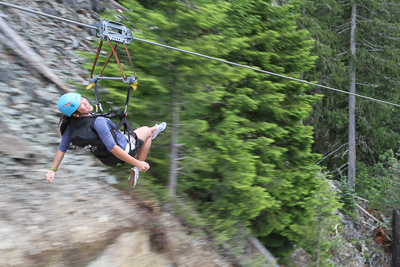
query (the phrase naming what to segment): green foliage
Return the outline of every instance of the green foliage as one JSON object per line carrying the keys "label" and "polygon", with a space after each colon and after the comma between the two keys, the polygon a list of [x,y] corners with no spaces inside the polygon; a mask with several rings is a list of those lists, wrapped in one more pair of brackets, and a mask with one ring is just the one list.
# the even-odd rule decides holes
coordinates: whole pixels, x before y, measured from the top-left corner
{"label": "green foliage", "polygon": [[[211,83],[217,79],[221,82],[227,81],[236,74],[228,72],[226,66],[218,71],[218,65],[211,61],[183,53],[135,41],[129,46],[134,66],[139,78],[138,90],[133,92],[128,111],[130,124],[135,128],[144,125],[151,126],[152,122],[166,121],[169,125],[171,121],[171,114],[172,92],[178,92],[183,102],[192,102],[193,93],[203,89],[203,85]],[[144,6],[134,1],[121,1],[129,10],[121,15],[110,11],[104,15],[105,19],[121,22],[134,31],[135,37],[153,41],[184,49],[212,55],[219,54],[229,47],[226,43],[222,43],[220,35],[215,34],[219,24],[225,17],[226,4],[222,2],[211,4],[206,1],[195,1],[188,3],[173,1],[166,1],[155,3],[151,1],[140,1]],[[149,173],[158,179],[161,184],[167,184],[167,176],[169,164],[168,154],[169,147],[169,127],[154,143],[147,159],[151,167]],[[123,107],[127,89],[125,84],[111,81],[101,81],[100,86],[100,98],[104,104],[104,99],[114,107]],[[120,70],[113,58],[104,72],[104,76],[121,76]],[[119,55],[122,66],[128,75],[133,75],[128,58],[122,54],[126,52],[121,49]],[[107,55],[101,55],[97,65],[102,67],[107,59]],[[234,46],[238,42],[233,39],[230,45]],[[110,48],[105,45],[104,51],[110,52]],[[91,68],[91,64],[87,64],[86,68]],[[103,104],[107,110],[110,107]],[[93,54],[87,56],[93,58]],[[100,71],[99,66],[95,70]]]}
{"label": "green foliage", "polygon": [[360,196],[375,203],[383,203],[386,197],[387,191],[391,186],[389,178],[391,172],[389,168],[393,166],[395,158],[392,150],[389,150],[379,157],[379,162],[378,162],[372,166],[367,166],[361,162],[357,163],[357,176],[356,189]]}
{"label": "green foliage", "polygon": [[[356,41],[357,45],[356,59],[356,93],[363,95],[399,104],[400,100],[396,90],[398,86],[399,60],[398,56],[400,47],[397,39],[400,33],[400,19],[398,15],[400,6],[390,1],[376,1],[358,2],[357,11]],[[349,51],[351,6],[353,1],[317,0],[306,0],[303,5],[301,18],[299,24],[301,28],[305,28],[310,31],[310,38],[314,39],[316,44],[312,54],[319,57],[314,68],[304,74],[304,79],[317,81],[321,84],[346,91],[350,84],[349,71],[349,59],[351,55]],[[315,127],[315,142],[312,149],[316,152],[323,154],[336,150],[328,159],[321,163],[330,168],[337,168],[347,162],[347,157],[342,156],[347,148],[346,144],[348,132],[348,95],[319,88],[310,88],[310,92],[324,93],[324,98],[316,104],[314,110],[305,123]],[[371,166],[378,161],[378,157],[388,149],[396,147],[399,139],[398,109],[391,106],[363,99],[357,97],[356,112],[356,128],[357,160]]]}
{"label": "green foliage", "polygon": [[332,256],[328,252],[331,247],[332,247],[333,243],[331,239],[331,235],[335,226],[338,222],[341,216],[333,215],[338,209],[342,209],[342,205],[337,191],[335,191],[329,181],[321,175],[321,177],[324,181],[319,192],[313,200],[314,212],[314,219],[309,222],[309,224],[302,226],[298,226],[297,232],[302,233],[296,241],[298,245],[306,250],[311,256],[315,263],[319,257],[320,261],[320,266],[331,266],[325,262]]}
{"label": "green foliage", "polygon": [[370,201],[369,206],[379,210],[389,217],[391,216],[391,211],[393,206],[398,207],[400,206],[400,165],[392,150],[389,150],[380,156],[379,161],[373,166],[367,166],[363,164],[358,164],[357,173],[358,180],[356,182],[356,190],[360,196]]}
{"label": "green foliage", "polygon": [[343,203],[343,207],[339,210],[344,214],[352,216],[357,209],[356,202],[353,196],[355,195],[353,188],[349,185],[347,178],[347,176],[342,176],[340,183],[340,190],[341,188],[340,197],[340,203]]}
{"label": "green foliage", "polygon": [[[138,90],[133,93],[129,108],[132,126],[146,125],[150,121],[171,121],[172,93],[179,93],[181,128],[179,132],[179,143],[184,143],[183,152],[186,158],[180,165],[185,168],[180,172],[178,187],[181,195],[187,194],[198,203],[198,207],[213,223],[199,223],[201,227],[209,228],[216,233],[215,240],[216,245],[230,243],[233,237],[240,236],[238,225],[249,228],[270,248],[280,256],[291,252],[292,242],[299,242],[305,238],[305,229],[311,229],[319,219],[329,221],[339,202],[327,191],[327,183],[319,173],[319,167],[315,165],[320,156],[311,152],[313,140],[313,128],[302,124],[309,115],[314,104],[322,98],[319,94],[307,95],[308,85],[219,63],[144,43],[133,42],[132,57],[139,80]],[[169,0],[160,2],[142,1],[136,2],[127,0],[121,2],[130,10],[123,14],[108,13],[104,18],[123,22],[137,37],[255,67],[296,78],[313,67],[315,58],[310,52],[314,42],[309,40],[307,31],[296,29],[300,11],[300,3],[278,6],[267,1],[236,0],[232,1],[175,1]],[[151,177],[157,184],[165,185],[168,162],[169,137],[167,130],[153,145],[148,158],[151,168],[144,178]],[[124,106],[126,88],[124,84],[109,81],[101,83],[101,97],[114,106]],[[111,62],[105,72],[104,76],[120,76],[120,71],[115,62]],[[197,224],[197,216],[187,216],[187,222]],[[123,67],[129,69],[127,58],[121,57]],[[105,62],[107,56],[100,56],[99,65]],[[310,237],[309,244],[316,240]]]}
{"label": "green foliage", "polygon": [[[225,220],[239,220],[252,228],[254,232],[276,255],[281,256],[291,251],[292,243],[300,240],[303,236],[302,227],[306,227],[316,218],[315,205],[321,200],[319,193],[325,184],[317,174],[318,167],[314,165],[319,156],[311,153],[312,135],[312,128],[303,126],[301,120],[307,118],[312,106],[320,97],[305,94],[307,86],[276,77],[271,77],[252,72],[242,71],[240,80],[234,80],[225,85],[212,86],[194,95],[197,105],[185,106],[184,118],[190,122],[186,126],[181,138],[185,145],[187,159],[184,164],[185,168],[180,175],[180,190],[187,192],[194,198],[201,200],[202,209],[210,209],[219,214]],[[241,38],[241,49],[236,49],[224,56],[228,60],[242,63],[298,78],[300,73],[311,68],[314,59],[309,53],[312,43],[305,40],[308,32],[295,30],[299,5],[276,6],[260,1],[231,1],[231,7],[224,32],[229,38]],[[322,199],[325,206],[337,205],[337,199]]]}

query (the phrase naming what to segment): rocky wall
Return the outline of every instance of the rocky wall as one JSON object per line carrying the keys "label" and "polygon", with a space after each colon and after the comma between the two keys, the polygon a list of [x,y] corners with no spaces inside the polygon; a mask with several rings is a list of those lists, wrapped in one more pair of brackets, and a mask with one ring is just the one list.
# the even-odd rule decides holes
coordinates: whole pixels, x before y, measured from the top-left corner
{"label": "rocky wall", "polygon": [[[95,38],[89,34],[88,29],[13,9],[0,6],[0,18],[4,27],[0,27],[0,266],[108,266],[230,266],[229,262],[204,244],[187,235],[176,219],[168,213],[160,212],[159,218],[166,229],[160,239],[155,238],[149,226],[155,223],[154,219],[141,209],[130,195],[116,189],[112,185],[116,183],[116,178],[92,156],[82,150],[68,151],[53,182],[48,184],[44,174],[49,170],[60,140],[57,126],[60,115],[57,109],[57,99],[67,90],[74,90],[70,83],[87,84],[88,72],[80,67],[83,61],[75,51],[96,51],[91,43]],[[44,1],[8,0],[9,3],[88,24],[98,22],[98,13],[106,8],[123,9],[114,1],[93,1],[74,0]],[[30,62],[23,56],[27,53],[33,53],[35,60]],[[168,248],[156,244],[170,239]],[[5,27],[11,28],[15,32],[6,31]],[[15,38],[22,38],[17,43]]]}

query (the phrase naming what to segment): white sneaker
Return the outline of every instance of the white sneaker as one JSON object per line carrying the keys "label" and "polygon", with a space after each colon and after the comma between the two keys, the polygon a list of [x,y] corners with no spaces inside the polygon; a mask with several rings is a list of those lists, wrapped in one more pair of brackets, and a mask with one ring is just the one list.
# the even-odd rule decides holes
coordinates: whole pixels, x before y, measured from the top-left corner
{"label": "white sneaker", "polygon": [[133,188],[134,188],[137,182],[139,175],[139,169],[138,171],[137,167],[133,167],[130,171],[130,176],[127,182],[130,187]]}
{"label": "white sneaker", "polygon": [[157,123],[157,129],[155,133],[153,135],[152,133],[152,137],[151,135],[152,139],[155,139],[158,134],[166,128],[167,124],[164,122],[162,122],[162,123],[158,125]]}

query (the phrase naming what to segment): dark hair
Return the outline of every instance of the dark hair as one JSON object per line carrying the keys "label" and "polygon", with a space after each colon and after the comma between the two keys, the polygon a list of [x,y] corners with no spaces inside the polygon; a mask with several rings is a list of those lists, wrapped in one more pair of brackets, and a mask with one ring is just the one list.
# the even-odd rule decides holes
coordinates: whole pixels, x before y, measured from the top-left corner
{"label": "dark hair", "polygon": [[[64,115],[60,118],[59,125],[61,135],[62,137],[65,132],[70,121],[72,116],[71,114],[71,117],[69,117],[65,115]],[[81,115],[83,114],[78,111],[76,111],[72,114],[76,114]]]}
{"label": "dark hair", "polygon": [[63,133],[64,134],[71,119],[72,118],[65,115],[63,115],[60,119],[59,123],[60,131],[60,132],[63,137]]}

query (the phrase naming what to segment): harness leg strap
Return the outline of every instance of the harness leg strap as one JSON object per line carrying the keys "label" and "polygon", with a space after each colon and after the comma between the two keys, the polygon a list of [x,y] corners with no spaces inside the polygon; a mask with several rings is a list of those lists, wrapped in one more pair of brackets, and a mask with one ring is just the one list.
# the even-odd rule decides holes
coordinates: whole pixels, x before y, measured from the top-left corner
{"label": "harness leg strap", "polygon": [[130,142],[130,138],[134,135],[134,132],[132,128],[126,118],[125,115],[122,115],[123,117],[121,118],[121,113],[119,113],[118,116],[119,116],[121,120],[117,126],[116,125],[115,131],[119,130],[123,125],[124,127],[124,132],[127,132],[128,134],[130,149],[131,151],[132,149]]}
{"label": "harness leg strap", "polygon": [[100,110],[100,112],[101,114],[103,110],[100,102],[99,97],[98,91],[97,82],[95,82],[95,89],[96,105],[96,112],[98,112],[97,108],[101,109]]}

